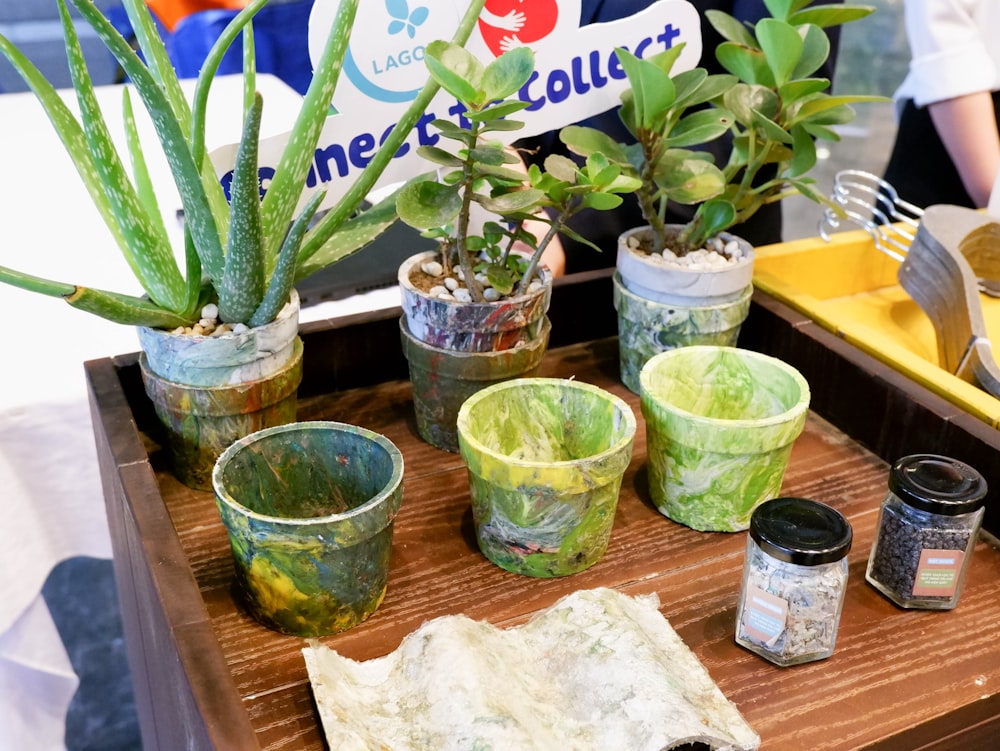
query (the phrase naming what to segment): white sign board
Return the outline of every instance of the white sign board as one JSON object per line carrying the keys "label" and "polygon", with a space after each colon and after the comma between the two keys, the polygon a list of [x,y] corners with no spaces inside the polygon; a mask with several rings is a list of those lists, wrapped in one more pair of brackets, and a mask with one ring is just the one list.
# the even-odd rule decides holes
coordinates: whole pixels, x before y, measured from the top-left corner
{"label": "white sign board", "polygon": [[[560,128],[615,107],[628,82],[613,50],[621,46],[644,58],[684,43],[684,50],[675,65],[674,72],[695,68],[701,56],[700,19],[697,10],[686,0],[660,0],[633,16],[607,23],[580,26],[580,0],[488,0],[466,48],[485,62],[515,45],[529,45],[536,54],[536,71],[517,96],[531,106],[515,116],[526,123],[523,130],[500,134],[512,140]],[[346,60],[333,101],[337,114],[330,117],[322,131],[309,178],[308,191],[326,189],[325,206],[330,206],[349,188],[428,78],[422,52],[433,39],[451,39],[468,4],[459,0],[367,0],[359,5]],[[428,170],[428,163],[415,154],[417,146],[436,143],[438,136],[429,125],[436,118],[462,121],[463,107],[443,91],[432,102],[375,187],[397,183]],[[316,0],[310,21],[310,53],[315,62],[324,44],[341,0]],[[287,134],[262,141],[259,156],[264,189],[288,139]],[[236,146],[229,146],[211,154],[222,175],[232,167]]]}

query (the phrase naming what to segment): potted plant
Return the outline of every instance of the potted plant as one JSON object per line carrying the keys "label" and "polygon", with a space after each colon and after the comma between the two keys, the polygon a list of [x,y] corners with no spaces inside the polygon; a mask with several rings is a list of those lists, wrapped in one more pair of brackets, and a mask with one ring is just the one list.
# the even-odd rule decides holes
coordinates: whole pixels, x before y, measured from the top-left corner
{"label": "potted plant", "polygon": [[[418,152],[442,173],[403,187],[395,198],[399,218],[439,242],[439,250],[413,256],[402,264],[398,274],[403,297],[402,338],[409,363],[419,432],[430,444],[453,451],[458,450],[456,420],[459,406],[472,393],[495,382],[533,372],[544,354],[550,328],[545,316],[550,296],[551,273],[542,264],[543,254],[571,216],[584,208],[611,209],[622,203],[621,195],[638,187],[638,179],[624,175],[621,167],[599,154],[590,154],[582,166],[565,157],[553,155],[544,161],[544,169],[535,166],[525,169],[518,155],[495,137],[519,129],[523,124],[510,117],[530,105],[512,96],[528,81],[534,70],[534,55],[528,47],[514,48],[485,65],[457,44],[440,41],[429,44],[424,57],[431,77],[465,108],[463,125],[439,119],[433,123],[444,140],[457,144],[450,150],[441,145],[423,146]],[[475,211],[489,212],[494,218],[475,226]],[[542,231],[529,231],[533,221]]]}
{"label": "potted plant", "polygon": [[[321,220],[312,223],[322,196],[314,196],[295,214],[346,51],[359,0],[342,1],[284,153],[264,195],[257,174],[257,145],[262,102],[255,92],[251,19],[269,0],[254,0],[231,21],[210,52],[197,80],[191,105],[186,99],[143,0],[123,0],[138,41],[141,58],[90,0],[70,1],[118,61],[132,85],[124,89],[123,110],[132,177],[109,136],[65,1],[58,0],[72,77],[80,108],[78,120],[46,79],[10,41],[0,35],[0,49],[36,95],[63,142],[100,213],[144,292],[130,295],[44,279],[0,266],[0,281],[67,301],[72,306],[116,322],[139,327],[146,387],[166,425],[180,479],[195,487],[209,488],[211,466],[220,452],[242,434],[295,419],[295,391],[301,375],[301,344],[298,339],[295,282],[363,247],[396,219],[391,198],[360,214],[355,212],[439,88],[430,80],[353,186]],[[210,87],[225,51],[241,32],[245,34],[245,121],[228,202],[205,150],[205,116]],[[147,109],[180,194],[184,218],[184,248],[172,248],[147,170],[134,120],[130,94],[134,89]],[[462,20],[454,38],[459,44],[467,40],[485,0],[474,0]]]}
{"label": "potted plant", "polygon": [[[829,57],[830,41],[823,29],[868,16],[874,8],[855,5],[807,6],[810,0],[764,0],[771,15],[750,28],[722,11],[706,10],[707,19],[725,40],[714,53],[727,74],[709,75],[702,67],[670,75],[681,49],[675,48],[643,61],[623,49],[617,52],[630,87],[622,96],[621,119],[636,142],[622,144],[593,129],[572,126],[562,131],[562,140],[578,155],[601,153],[643,182],[636,194],[647,225],[622,234],[619,244],[614,299],[619,315],[622,379],[631,390],[639,392],[638,374],[646,360],[659,351],[689,344],[734,345],[752,293],[753,247],[726,230],[751,218],[761,207],[796,193],[829,205],[808,174],[816,162],[815,139],[838,140],[832,127],[853,119],[852,102],[881,101],[881,97],[830,95],[830,80],[813,76]],[[720,167],[694,148],[717,138],[730,131],[733,139],[728,161]],[[664,219],[668,201],[697,206],[691,220],[685,225],[668,225]]]}

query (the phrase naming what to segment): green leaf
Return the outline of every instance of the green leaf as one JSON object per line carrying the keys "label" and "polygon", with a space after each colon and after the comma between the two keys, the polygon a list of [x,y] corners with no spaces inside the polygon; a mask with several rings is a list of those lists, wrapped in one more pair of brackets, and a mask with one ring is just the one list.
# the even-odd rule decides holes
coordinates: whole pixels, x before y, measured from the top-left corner
{"label": "green leaf", "polygon": [[485,102],[503,100],[517,92],[527,83],[534,71],[535,61],[534,54],[529,47],[521,46],[505,52],[488,64],[483,72],[481,85],[485,95]]}
{"label": "green leaf", "polygon": [[373,206],[357,214],[343,224],[318,249],[305,256],[304,241],[299,251],[299,261],[296,265],[294,282],[298,281],[345,258],[370,244],[396,222],[396,193],[387,196]]}
{"label": "green leaf", "polygon": [[[678,74],[674,79],[677,89],[677,99],[673,107],[692,107],[715,99],[721,96],[739,80],[734,76],[727,74],[715,74],[700,78],[700,84],[693,90],[688,91],[688,75],[701,69],[694,69]],[[685,90],[682,93],[682,86]]]}
{"label": "green leaf", "polygon": [[222,244],[210,202],[206,195],[201,172],[186,141],[185,130],[175,116],[166,95],[147,68],[139,59],[129,44],[94,5],[86,0],[73,0],[73,4],[118,61],[134,86],[149,113],[179,193],[185,213],[185,226],[191,234],[206,272],[215,279],[221,274],[223,262]]}
{"label": "green leaf", "polygon": [[247,326],[254,327],[269,323],[276,318],[290,298],[295,277],[298,253],[303,239],[310,223],[326,193],[321,191],[313,196],[293,223],[279,253],[276,265],[264,295],[259,305],[247,322]]}
{"label": "green leaf", "polygon": [[721,170],[711,161],[700,158],[685,150],[676,149],[666,151],[663,156],[657,163],[654,176],[657,184],[664,189],[672,200],[687,205],[698,203],[719,195],[726,185],[725,177]]}
{"label": "green leaf", "polygon": [[486,274],[491,286],[495,288],[502,296],[511,293],[515,286],[517,281],[511,271],[495,264],[489,264],[486,268]]}
{"label": "green leaf", "polygon": [[574,161],[564,156],[557,154],[550,154],[544,161],[545,170],[554,177],[559,180],[572,184],[576,182],[577,170],[577,166]]}
{"label": "green leaf", "polygon": [[815,166],[817,159],[816,149],[812,136],[803,127],[796,127],[792,129],[793,145],[793,157],[789,166],[788,173],[790,177],[798,177],[807,173]]}
{"label": "green leaf", "polygon": [[774,115],[778,112],[779,102],[773,91],[763,86],[753,86],[745,84],[736,84],[723,96],[723,104],[739,122],[746,126],[753,122],[754,112],[758,112],[768,116]]}
{"label": "green leaf", "polygon": [[645,59],[666,73],[670,74],[675,63],[682,53],[686,43],[682,43],[677,45],[673,46],[650,57]]}
{"label": "green leaf", "polygon": [[786,107],[791,104],[809,97],[817,93],[822,93],[829,87],[830,83],[827,79],[815,78],[806,78],[808,79],[795,80],[791,81],[780,88],[778,93]]}
{"label": "green leaf", "polygon": [[462,198],[456,186],[447,186],[430,180],[411,183],[403,187],[396,196],[396,207],[400,220],[417,229],[427,229],[448,224],[458,215],[462,205]]}
{"label": "green leaf", "polygon": [[478,112],[466,112],[466,118],[473,122],[485,122],[491,119],[500,119],[525,109],[530,106],[530,103],[518,100],[509,100],[485,108]]}
{"label": "green leaf", "polygon": [[812,24],[821,27],[828,27],[840,25],[864,18],[877,10],[874,6],[860,5],[816,5],[802,10],[791,15],[788,20],[795,25]]}
{"label": "green leaf", "polygon": [[783,128],[779,124],[768,118],[760,112],[754,111],[752,122],[753,127],[759,132],[762,138],[780,143],[784,143],[791,144],[793,140],[791,135]]}
{"label": "green leaf", "polygon": [[581,203],[582,207],[597,210],[608,210],[615,209],[623,203],[622,196],[610,193],[593,192],[584,194]]}
{"label": "green leaf", "polygon": [[737,215],[736,210],[732,203],[724,199],[712,199],[702,204],[699,208],[698,214],[702,220],[704,229],[703,234],[706,238],[711,237],[731,227],[736,220]]}
{"label": "green leaf", "polygon": [[146,299],[85,287],[77,287],[73,293],[65,298],[67,303],[76,308],[116,323],[133,326],[145,326],[156,328],[170,329],[186,325],[190,322],[184,317],[165,309]]}
{"label": "green leaf", "polygon": [[755,38],[741,21],[722,11],[709,9],[703,12],[706,18],[723,39],[741,46],[752,48],[758,47]]}
{"label": "green leaf", "polygon": [[532,188],[513,191],[496,197],[486,196],[476,196],[475,199],[486,209],[502,216],[514,213],[532,210],[544,196],[543,191]]}
{"label": "green leaf", "polygon": [[132,270],[153,302],[174,311],[184,311],[187,295],[187,286],[180,272],[160,217],[151,218],[128,178],[101,112],[73,22],[63,0],[59,0],[59,11],[62,23],[70,71],[80,107],[84,135],[100,180],[104,184],[112,210],[119,224],[124,242],[123,253]]}
{"label": "green leaf", "polygon": [[438,165],[450,167],[462,167],[464,163],[460,158],[438,147],[430,146],[419,146],[416,153],[424,159]]}
{"label": "green leaf", "polygon": [[425,52],[425,62],[430,74],[442,88],[471,110],[479,109],[489,101],[484,95],[481,88],[485,69],[481,62],[474,56],[463,48],[450,42],[435,40],[428,45]]}
{"label": "green leaf", "polygon": [[764,0],[764,3],[772,17],[776,19],[787,20],[794,10],[797,0]]}
{"label": "green leaf", "polygon": [[122,89],[122,100],[123,122],[127,146],[132,166],[133,177],[138,197],[151,221],[156,225],[156,234],[161,236],[165,244],[169,246],[169,242],[153,183],[150,177],[142,147],[139,137],[128,88]]}
{"label": "green leaf", "polygon": [[731,42],[724,42],[717,47],[716,54],[717,60],[724,69],[737,76],[741,81],[751,84],[759,84],[765,86],[774,86],[775,82],[766,58],[763,52],[741,46]]}
{"label": "green leaf", "polygon": [[624,165],[629,163],[629,159],[624,147],[607,134],[599,130],[585,126],[569,125],[559,131],[559,138],[572,152],[585,157],[595,153],[602,153],[610,160],[619,164]]}
{"label": "green leaf", "polygon": [[262,98],[258,94],[245,122],[238,150],[231,188],[231,210],[229,239],[222,279],[216,284],[219,297],[219,314],[222,321],[233,323],[247,323],[259,306],[265,290],[265,274],[260,209],[260,188],[258,174],[258,147],[262,105]]}
{"label": "green leaf", "polygon": [[713,108],[695,112],[680,119],[672,130],[670,136],[663,141],[669,147],[676,148],[696,145],[707,143],[720,137],[730,129],[734,121],[732,113],[720,108]]}
{"label": "green leaf", "polygon": [[813,75],[825,63],[829,56],[831,48],[829,38],[822,29],[814,25],[804,26],[804,34],[802,38],[802,50],[800,59],[792,74],[792,79],[803,79]]}
{"label": "green leaf", "polygon": [[756,34],[772,74],[775,84],[780,87],[788,81],[802,54],[803,42],[795,28],[788,24],[778,20],[764,18],[756,24]]}
{"label": "green leaf", "polygon": [[524,127],[524,123],[520,121],[504,119],[494,119],[485,124],[480,133],[494,132],[498,132],[502,131],[507,132],[519,130]]}
{"label": "green leaf", "polygon": [[640,59],[624,48],[617,48],[616,53],[631,86],[633,114],[636,127],[646,130],[656,129],[675,100],[675,87],[669,75],[655,64]]}
{"label": "green leaf", "polygon": [[[327,42],[315,67],[314,74],[272,180],[265,195],[261,208],[265,240],[266,271],[273,269],[278,252],[299,202],[314,158],[316,148],[340,74],[357,8],[358,0],[343,0],[339,4]],[[329,227],[343,222],[337,213],[331,211]],[[359,179],[356,187],[360,189],[363,185]],[[396,141],[395,151],[400,147]]]}

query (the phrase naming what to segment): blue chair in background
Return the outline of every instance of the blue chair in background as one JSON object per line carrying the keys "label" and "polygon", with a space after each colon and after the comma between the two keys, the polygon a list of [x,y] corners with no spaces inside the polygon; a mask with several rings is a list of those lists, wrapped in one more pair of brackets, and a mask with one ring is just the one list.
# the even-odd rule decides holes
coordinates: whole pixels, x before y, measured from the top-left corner
{"label": "blue chair in background", "polygon": [[[264,7],[254,18],[253,25],[257,72],[273,74],[303,95],[312,77],[312,67],[308,51],[308,23],[313,0],[291,0],[287,2],[273,2]],[[173,32],[164,38],[167,51],[177,73],[181,78],[193,78],[197,76],[210,49],[237,12],[229,10],[207,10],[190,14],[179,21]],[[238,37],[225,55],[219,69],[220,74],[238,73],[242,71],[242,37]]]}

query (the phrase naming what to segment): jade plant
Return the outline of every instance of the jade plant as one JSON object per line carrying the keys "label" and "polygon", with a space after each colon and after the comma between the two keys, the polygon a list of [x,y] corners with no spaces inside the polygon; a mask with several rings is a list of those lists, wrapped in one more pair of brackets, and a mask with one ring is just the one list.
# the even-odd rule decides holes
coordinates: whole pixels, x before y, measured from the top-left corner
{"label": "jade plant", "polygon": [[[433,80],[426,84],[361,175],[339,202],[318,221],[313,221],[323,194],[314,195],[298,215],[294,217],[343,63],[359,0],[345,0],[339,5],[331,31],[274,176],[263,196],[257,172],[257,149],[262,103],[254,88],[252,18],[270,0],[253,0],[233,19],[212,48],[196,81],[192,103],[188,104],[144,0],[122,0],[140,45],[138,55],[91,0],[69,0],[120,64],[131,84],[124,89],[123,110],[131,177],[108,132],[65,0],[57,0],[80,114],[78,119],[40,72],[17,47],[0,34],[0,49],[41,102],[94,202],[145,294],[124,294],[49,280],[0,266],[0,281],[31,291],[62,298],[71,305],[118,323],[172,329],[198,321],[205,303],[216,302],[223,320],[258,325],[272,320],[288,300],[295,282],[365,246],[396,219],[391,197],[360,214],[358,208],[439,88]],[[224,53],[240,34],[244,34],[245,125],[238,149],[229,202],[206,153],[205,118],[210,87]],[[170,243],[138,138],[131,98],[133,89],[149,113],[179,192],[184,219],[183,272]],[[486,0],[473,0],[462,19],[453,41],[466,42]]]}
{"label": "jade plant", "polygon": [[[496,138],[494,134],[522,129],[523,123],[510,117],[530,105],[513,96],[526,84],[534,70],[534,55],[528,47],[516,47],[485,64],[457,44],[437,40],[426,47],[425,61],[431,77],[465,108],[462,125],[441,118],[432,123],[443,139],[456,143],[451,149],[440,145],[423,145],[417,152],[437,168],[440,178],[429,177],[404,187],[395,200],[400,219],[440,242],[442,262],[446,270],[458,265],[474,302],[485,300],[482,278],[500,295],[523,295],[536,276],[542,254],[560,231],[588,243],[566,227],[566,221],[583,208],[612,209],[622,203],[621,194],[635,190],[640,182],[599,153],[590,154],[582,166],[565,157],[551,154],[544,162],[544,170],[535,165],[525,169],[519,155]],[[497,218],[483,223],[481,232],[472,230],[471,213],[476,203]],[[525,227],[531,219],[548,225],[540,237]]]}
{"label": "jade plant", "polygon": [[[886,100],[882,97],[829,94],[830,80],[814,75],[828,59],[832,43],[823,29],[865,17],[874,11],[874,7],[848,4],[807,7],[812,0],[763,0],[771,16],[750,26],[717,9],[705,11],[708,20],[724,40],[714,52],[726,74],[711,75],[702,68],[671,74],[682,47],[670,49],[648,59],[639,59],[623,48],[616,51],[630,86],[622,95],[621,119],[635,141],[625,145],[592,128],[570,126],[562,131],[561,138],[573,152],[586,156],[601,153],[642,181],[636,195],[645,220],[651,229],[653,252],[668,247],[678,255],[703,247],[711,237],[751,218],[761,207],[797,193],[819,203],[829,204],[808,174],[818,160],[815,139],[840,140],[833,127],[853,120],[852,103]],[[677,232],[669,234],[665,218],[668,201],[697,206],[692,219]],[[718,138],[729,131],[733,139],[727,163],[717,167],[709,154],[693,148]]]}

